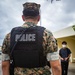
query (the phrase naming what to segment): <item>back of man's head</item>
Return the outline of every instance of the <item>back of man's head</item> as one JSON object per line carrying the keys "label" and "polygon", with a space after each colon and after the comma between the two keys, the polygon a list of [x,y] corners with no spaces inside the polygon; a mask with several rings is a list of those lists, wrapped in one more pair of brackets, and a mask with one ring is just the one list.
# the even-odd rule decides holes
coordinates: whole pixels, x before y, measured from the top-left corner
{"label": "back of man's head", "polygon": [[38,17],[36,16],[40,15],[40,4],[33,3],[27,2],[23,4],[23,15],[26,17],[24,18],[28,17],[26,18],[30,17],[28,18],[34,17]]}

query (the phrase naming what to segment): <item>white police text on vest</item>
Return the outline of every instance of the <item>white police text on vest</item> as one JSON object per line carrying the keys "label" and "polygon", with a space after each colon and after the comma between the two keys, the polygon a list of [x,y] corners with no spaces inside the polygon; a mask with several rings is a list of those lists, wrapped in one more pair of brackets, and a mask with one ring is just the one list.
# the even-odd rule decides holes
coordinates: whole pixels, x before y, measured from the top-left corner
{"label": "white police text on vest", "polygon": [[[21,36],[22,35],[20,34],[16,34],[15,38],[15,42],[16,41],[20,38],[19,42],[20,41],[35,41],[36,39],[35,40],[36,36],[35,38],[36,34],[24,34]],[[20,37],[22,38],[19,37],[22,36]]]}

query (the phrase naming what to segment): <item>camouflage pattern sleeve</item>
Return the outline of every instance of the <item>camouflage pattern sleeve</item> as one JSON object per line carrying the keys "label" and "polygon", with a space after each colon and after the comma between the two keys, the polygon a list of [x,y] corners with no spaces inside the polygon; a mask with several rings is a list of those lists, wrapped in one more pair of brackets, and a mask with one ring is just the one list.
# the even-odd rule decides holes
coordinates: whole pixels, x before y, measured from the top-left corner
{"label": "camouflage pattern sleeve", "polygon": [[43,42],[44,54],[47,55],[47,59],[48,61],[52,60],[56,60],[59,59],[59,55],[58,50],[57,42],[53,35],[50,31],[46,30],[44,30],[44,33],[43,40],[44,38]]}
{"label": "camouflage pattern sleeve", "polygon": [[45,54],[49,53],[56,52],[58,49],[57,45],[56,40],[51,32],[47,30],[44,30],[43,39],[43,44],[44,52]]}
{"label": "camouflage pattern sleeve", "polygon": [[2,46],[2,53],[9,54],[10,48],[9,50],[10,44],[10,34],[7,34],[4,39]]}
{"label": "camouflage pattern sleeve", "polygon": [[9,60],[10,58],[9,54],[10,52],[10,47],[9,49],[10,45],[9,47],[10,43],[9,41],[10,39],[10,34],[7,34],[5,38],[4,39],[2,46],[2,61]]}

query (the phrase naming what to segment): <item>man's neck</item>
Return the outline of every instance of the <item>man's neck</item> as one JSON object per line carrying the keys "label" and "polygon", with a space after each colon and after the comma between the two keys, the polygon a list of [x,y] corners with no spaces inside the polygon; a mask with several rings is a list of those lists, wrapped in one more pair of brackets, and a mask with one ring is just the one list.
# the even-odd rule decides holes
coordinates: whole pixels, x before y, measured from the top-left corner
{"label": "man's neck", "polygon": [[26,22],[31,22],[37,25],[38,22],[35,20],[35,21],[30,19],[25,21]]}

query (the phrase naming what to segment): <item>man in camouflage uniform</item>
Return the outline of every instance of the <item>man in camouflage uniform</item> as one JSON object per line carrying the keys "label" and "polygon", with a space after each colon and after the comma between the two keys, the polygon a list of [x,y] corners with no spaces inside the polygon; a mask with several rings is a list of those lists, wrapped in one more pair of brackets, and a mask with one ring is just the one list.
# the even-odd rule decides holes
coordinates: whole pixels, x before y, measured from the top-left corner
{"label": "man in camouflage uniform", "polygon": [[[51,32],[45,29],[43,33],[43,43],[42,43],[44,50],[44,55],[48,56],[47,57],[47,61],[48,60],[50,64],[52,69],[53,75],[61,75],[61,69],[59,61],[59,55],[57,49],[58,49],[56,43],[56,41]],[[24,9],[23,10],[23,14],[22,17],[24,22],[25,20],[25,23],[21,26],[27,28],[32,26],[36,27],[37,24],[40,19],[39,8],[40,10],[40,4],[32,3],[27,3],[23,4]],[[10,34],[11,33],[7,34],[3,42],[2,49],[2,65],[3,75],[11,75],[9,74],[10,60]],[[50,75],[50,72],[48,67],[46,66],[42,67],[36,68],[38,67],[34,68],[27,68],[15,67],[14,71],[14,75]],[[34,13],[33,15],[33,13],[29,13],[29,14],[24,11],[26,9],[30,9],[28,10],[33,9]],[[37,10],[37,12],[34,11]]]}

